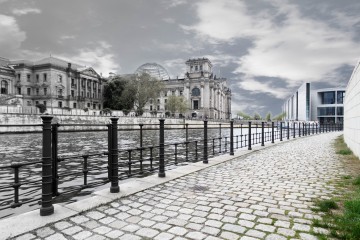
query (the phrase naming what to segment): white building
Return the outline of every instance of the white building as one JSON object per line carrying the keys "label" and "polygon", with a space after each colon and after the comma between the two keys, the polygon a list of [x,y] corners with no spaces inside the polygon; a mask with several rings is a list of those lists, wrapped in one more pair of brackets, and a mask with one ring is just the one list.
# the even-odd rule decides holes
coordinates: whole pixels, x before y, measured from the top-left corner
{"label": "white building", "polygon": [[188,110],[185,114],[185,117],[207,117],[213,119],[230,119],[231,115],[231,91],[228,87],[226,78],[217,78],[212,71],[212,65],[209,59],[205,58],[197,58],[186,61],[187,72],[184,74],[184,78],[171,79],[163,67],[155,63],[148,63],[141,66],[136,70],[136,73],[146,72],[153,76],[163,80],[165,84],[165,89],[159,96],[156,102],[151,102],[145,107],[148,112],[156,110],[156,112],[164,115],[167,113],[166,106],[167,97],[172,95],[179,96],[184,96],[188,104]]}
{"label": "white building", "polygon": [[344,115],[343,105],[345,93],[345,89],[341,88],[313,89],[311,89],[310,83],[304,83],[298,90],[285,101],[283,106],[282,111],[286,113],[284,120],[297,121],[317,121],[321,123],[342,123]]}

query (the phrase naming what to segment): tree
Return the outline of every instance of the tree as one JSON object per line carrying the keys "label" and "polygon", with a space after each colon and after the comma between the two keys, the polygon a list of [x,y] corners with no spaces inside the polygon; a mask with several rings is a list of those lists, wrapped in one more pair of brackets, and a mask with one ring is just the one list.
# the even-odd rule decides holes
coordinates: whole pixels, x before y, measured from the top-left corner
{"label": "tree", "polygon": [[134,96],[134,105],[136,108],[136,112],[139,117],[143,114],[145,105],[149,102],[150,99],[156,99],[159,95],[159,93],[163,90],[164,86],[163,82],[157,79],[152,77],[148,74],[147,73],[143,73],[140,75],[135,75],[131,77],[131,79],[126,87],[130,88],[131,90],[130,92],[134,91],[133,98]]}
{"label": "tree", "polygon": [[254,120],[261,120],[262,118],[260,114],[256,112],[254,114]]}
{"label": "tree", "polygon": [[171,96],[167,98],[166,109],[172,113],[173,115],[175,112],[179,112],[181,114],[185,113],[185,112],[187,109],[187,104],[186,99],[182,96]]}
{"label": "tree", "polygon": [[283,120],[283,119],[286,115],[286,114],[284,111],[283,113],[279,113],[281,114],[275,116],[273,119],[274,120],[279,121]]}
{"label": "tree", "polygon": [[243,120],[250,120],[253,118],[251,116],[243,112],[240,111],[236,114]]}
{"label": "tree", "polygon": [[135,90],[132,86],[132,85],[130,81],[132,80],[124,77],[116,76],[104,86],[104,108],[107,108],[115,110],[123,110],[125,109],[130,111],[133,108],[135,99]]}
{"label": "tree", "polygon": [[267,121],[271,121],[271,112],[268,112],[266,115],[265,120]]}
{"label": "tree", "polygon": [[47,108],[46,109],[46,105],[42,104],[38,104],[35,106],[39,109],[40,113],[44,113],[45,112]]}

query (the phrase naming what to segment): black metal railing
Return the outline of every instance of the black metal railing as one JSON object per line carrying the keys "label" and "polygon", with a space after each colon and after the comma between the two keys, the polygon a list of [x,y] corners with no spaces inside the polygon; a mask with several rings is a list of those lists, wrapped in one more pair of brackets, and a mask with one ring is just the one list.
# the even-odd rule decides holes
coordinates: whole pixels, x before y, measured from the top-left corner
{"label": "black metal railing", "polygon": [[[165,177],[167,167],[175,165],[182,165],[191,162],[201,161],[205,164],[209,162],[209,158],[226,153],[233,155],[237,149],[246,148],[252,151],[252,146],[258,144],[264,147],[267,142],[273,143],[277,140],[281,141],[292,138],[342,130],[342,124],[323,124],[300,122],[263,122],[254,124],[250,121],[246,124],[242,122],[237,123],[232,120],[228,123],[210,123],[205,119],[202,124],[184,124],[185,136],[184,141],[165,143],[165,129],[171,129],[173,124],[165,124],[165,119],[160,119],[158,124],[139,124],[139,146],[125,149],[119,149],[118,136],[126,125],[118,124],[118,118],[114,117],[110,118],[111,123],[106,125],[102,124],[51,124],[53,116],[42,116],[43,125],[32,125],[37,127],[42,126],[42,160],[35,160],[23,163],[13,163],[9,165],[0,166],[0,170],[8,169],[13,175],[13,182],[5,181],[0,186],[0,193],[6,191],[9,196],[9,190],[13,189],[13,200],[0,201],[0,210],[19,207],[26,203],[40,201],[40,216],[52,215],[54,211],[53,202],[59,201],[64,195],[110,182],[110,192],[115,193],[121,191],[119,187],[119,180],[135,176],[151,174],[158,170],[158,177]],[[59,147],[58,140],[59,128],[74,127],[78,126],[101,127],[107,129],[107,149],[98,150],[84,154],[58,155]],[[144,147],[143,132],[146,128],[159,131],[159,144]],[[28,167],[41,170],[42,175],[30,181],[21,177],[20,171]],[[23,185],[31,186],[32,191],[37,193],[41,192],[41,196],[29,199],[20,199],[20,190]],[[189,140],[189,130],[203,128],[203,135]],[[219,130],[218,137],[207,138],[209,128]],[[223,134],[222,129],[229,130],[229,135]],[[78,171],[69,171],[69,168],[76,169]],[[94,159],[98,160],[97,164],[93,164]],[[76,183],[70,185],[71,180]],[[98,165],[99,159],[102,164]]]}

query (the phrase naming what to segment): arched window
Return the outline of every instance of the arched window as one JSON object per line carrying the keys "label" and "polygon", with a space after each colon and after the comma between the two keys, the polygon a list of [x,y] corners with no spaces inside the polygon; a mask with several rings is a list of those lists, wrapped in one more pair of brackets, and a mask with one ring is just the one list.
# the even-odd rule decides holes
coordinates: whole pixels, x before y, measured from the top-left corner
{"label": "arched window", "polygon": [[200,96],[200,89],[196,87],[192,89],[192,96]]}
{"label": "arched window", "polygon": [[4,80],[2,80],[1,83],[1,94],[8,94],[8,82]]}

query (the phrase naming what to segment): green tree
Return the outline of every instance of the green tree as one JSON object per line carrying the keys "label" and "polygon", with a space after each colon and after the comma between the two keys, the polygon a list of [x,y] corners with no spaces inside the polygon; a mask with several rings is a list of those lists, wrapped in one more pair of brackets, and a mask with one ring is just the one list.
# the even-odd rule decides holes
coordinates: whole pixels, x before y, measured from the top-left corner
{"label": "green tree", "polygon": [[273,117],[273,120],[279,121],[283,120],[283,119],[286,115],[286,113],[284,112],[282,113],[280,113],[280,114]]}
{"label": "green tree", "polygon": [[136,106],[136,112],[139,117],[143,114],[145,105],[149,102],[150,99],[156,99],[159,95],[159,93],[163,90],[164,86],[163,82],[162,81],[152,77],[148,74],[147,73],[143,73],[140,75],[136,75],[132,76],[128,86],[126,86],[132,90],[130,92],[134,91],[134,95],[133,96],[135,100],[134,103],[135,108]]}
{"label": "green tree", "polygon": [[254,114],[254,118],[252,119],[257,120],[262,120],[262,118],[260,114],[256,112]]}
{"label": "green tree", "polygon": [[266,122],[267,121],[271,121],[271,112],[268,112],[265,117]]}
{"label": "green tree", "polygon": [[126,116],[133,108],[135,100],[135,89],[132,83],[131,84],[131,79],[127,77],[116,76],[104,86],[104,108],[108,108],[114,110],[122,110]]}
{"label": "green tree", "polygon": [[251,116],[241,111],[240,111],[236,114],[243,120],[250,120],[253,118]]}
{"label": "green tree", "polygon": [[166,109],[172,113],[173,115],[175,112],[179,112],[181,114],[185,113],[188,107],[186,99],[182,96],[171,96],[167,98]]}

